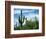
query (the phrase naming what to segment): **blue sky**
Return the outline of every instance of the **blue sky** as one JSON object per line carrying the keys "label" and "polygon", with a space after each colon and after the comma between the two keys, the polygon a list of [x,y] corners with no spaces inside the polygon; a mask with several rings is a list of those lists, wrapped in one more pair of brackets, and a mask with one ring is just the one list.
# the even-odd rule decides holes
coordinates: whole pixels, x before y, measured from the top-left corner
{"label": "blue sky", "polygon": [[25,17],[26,18],[29,20],[31,19],[29,18],[34,19],[36,15],[36,17],[39,19],[39,9],[19,9],[14,9],[14,23],[15,25],[17,21],[18,24],[18,16],[20,15],[21,11],[22,10],[22,13]]}
{"label": "blue sky", "polygon": [[[39,13],[39,10],[37,9],[22,9],[22,13]],[[14,13],[17,14],[21,13],[21,9],[14,9]]]}

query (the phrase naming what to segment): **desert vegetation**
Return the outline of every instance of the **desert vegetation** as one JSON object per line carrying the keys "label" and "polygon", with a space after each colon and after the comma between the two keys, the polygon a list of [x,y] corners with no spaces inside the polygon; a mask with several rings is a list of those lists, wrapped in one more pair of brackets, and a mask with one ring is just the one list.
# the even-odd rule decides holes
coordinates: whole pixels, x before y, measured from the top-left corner
{"label": "desert vegetation", "polygon": [[[24,17],[26,16],[22,16],[22,11],[21,9],[21,14],[18,19],[19,25],[18,27],[16,22],[16,25],[13,25],[17,27],[14,27],[14,30],[23,30],[34,29],[38,29],[39,27],[39,22],[36,16],[34,19],[36,20],[32,21],[31,17],[30,20],[27,20],[28,19]],[[24,20],[26,20],[26,21],[24,25],[23,26]]]}

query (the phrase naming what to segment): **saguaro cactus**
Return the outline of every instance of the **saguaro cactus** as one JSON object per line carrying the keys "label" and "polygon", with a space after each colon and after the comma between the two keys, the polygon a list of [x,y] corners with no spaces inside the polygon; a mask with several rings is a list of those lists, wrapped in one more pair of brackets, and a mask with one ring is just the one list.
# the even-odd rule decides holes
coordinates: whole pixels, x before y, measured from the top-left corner
{"label": "saguaro cactus", "polygon": [[20,15],[18,20],[21,25],[22,28],[22,24],[24,23],[25,16],[22,16],[22,9],[21,11],[21,15]]}

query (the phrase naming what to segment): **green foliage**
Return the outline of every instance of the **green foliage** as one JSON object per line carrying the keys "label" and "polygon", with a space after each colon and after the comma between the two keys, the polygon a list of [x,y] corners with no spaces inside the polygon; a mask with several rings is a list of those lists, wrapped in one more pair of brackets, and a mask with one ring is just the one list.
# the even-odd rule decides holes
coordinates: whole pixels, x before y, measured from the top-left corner
{"label": "green foliage", "polygon": [[[39,29],[39,22],[36,16],[35,19],[33,22],[31,18],[30,20],[27,20],[27,18],[25,18],[26,22],[25,25],[22,25],[22,28],[21,25],[18,26],[18,27],[14,27],[14,30],[28,30],[28,29]],[[22,20],[20,20],[20,17],[19,20],[20,20],[20,22],[19,22],[20,24],[24,22]],[[21,21],[22,21],[22,22]]]}

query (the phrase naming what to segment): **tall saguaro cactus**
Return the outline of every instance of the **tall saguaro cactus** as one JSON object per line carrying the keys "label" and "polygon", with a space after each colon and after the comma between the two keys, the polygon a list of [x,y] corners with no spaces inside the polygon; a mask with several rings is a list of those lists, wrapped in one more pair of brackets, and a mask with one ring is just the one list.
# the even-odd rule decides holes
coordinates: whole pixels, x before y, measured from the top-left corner
{"label": "tall saguaro cactus", "polygon": [[24,23],[25,16],[22,16],[22,9],[21,11],[21,15],[20,15],[18,20],[21,25],[22,28],[22,24]]}

